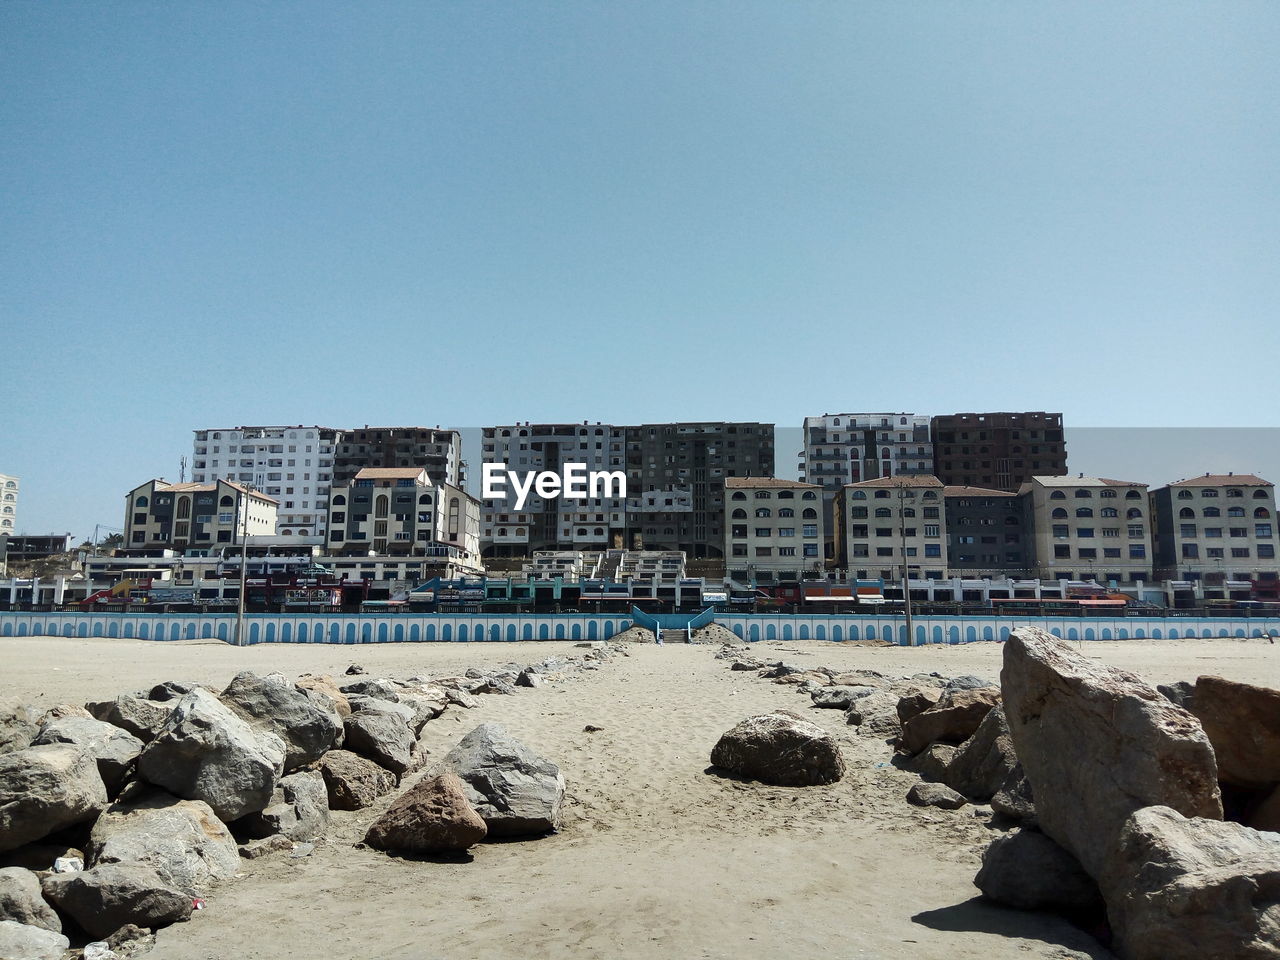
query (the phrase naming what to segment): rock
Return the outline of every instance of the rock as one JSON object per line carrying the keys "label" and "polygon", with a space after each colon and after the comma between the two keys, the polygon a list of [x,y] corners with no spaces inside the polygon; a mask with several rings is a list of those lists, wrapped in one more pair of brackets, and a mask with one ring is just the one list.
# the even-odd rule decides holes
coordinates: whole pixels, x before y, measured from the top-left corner
{"label": "rock", "polygon": [[60,934],[62,927],[60,919],[42,896],[40,880],[33,871],[19,867],[0,868],[0,920],[8,920],[45,929]]}
{"label": "rock", "polygon": [[420,734],[423,726],[443,713],[448,703],[448,695],[442,688],[424,687],[417,689],[406,690],[399,695],[398,705],[409,708],[413,714],[410,725],[415,734]]}
{"label": "rock", "polygon": [[960,744],[974,734],[991,708],[999,703],[1000,694],[997,688],[983,688],[974,690],[965,689],[945,690],[935,705],[903,721],[901,744],[906,753],[915,753],[935,741]]}
{"label": "rock", "polygon": [[8,867],[17,866],[35,872],[49,872],[59,858],[85,860],[85,855],[80,849],[63,844],[53,843],[32,843],[0,855],[0,867]]}
{"label": "rock", "polygon": [[828,686],[830,679],[830,674],[820,670],[807,670],[787,674],[776,678],[774,682],[778,684],[803,686],[807,685],[820,686]]}
{"label": "rock", "polygon": [[[151,950],[155,943],[155,936],[149,929],[139,927],[134,924],[126,924],[109,936],[106,941],[109,950],[114,952],[121,957],[137,957]],[[91,960],[87,956],[84,960]]]}
{"label": "rock", "polygon": [[950,810],[958,809],[967,803],[964,796],[943,784],[939,783],[920,782],[913,785],[907,793],[907,800],[915,806],[927,806]]}
{"label": "rock", "polygon": [[94,759],[76,746],[65,744],[30,746],[20,751],[0,754],[0,851],[14,850],[63,828],[91,820],[107,807],[108,800],[106,790]]}
{"label": "rock", "polygon": [[433,774],[437,776],[446,771],[454,772],[464,783],[467,798],[485,823],[491,836],[517,836],[546,833],[559,829],[565,781],[558,767],[509,735],[503,727],[494,723],[485,723],[474,728],[449,752]]}
{"label": "rock", "polygon": [[39,730],[33,710],[23,702],[15,698],[2,698],[0,702],[0,754],[21,750],[29,747]]}
{"label": "rock", "polygon": [[1098,905],[1101,898],[1096,884],[1072,855],[1038,831],[1022,829],[994,839],[983,854],[981,867],[973,882],[986,898],[1003,905],[1026,910],[1088,910]]}
{"label": "rock", "polygon": [[514,683],[501,677],[491,677],[472,691],[477,694],[502,695],[515,695],[516,692]]}
{"label": "rock", "polygon": [[472,709],[479,706],[479,700],[466,691],[458,689],[446,688],[446,696],[449,703],[467,709]]}
{"label": "rock", "polygon": [[1232,785],[1256,789],[1270,788],[1280,783],[1280,691],[1210,676],[1197,678],[1194,695],[1194,713],[1202,725],[1216,755],[1219,780]]}
{"label": "rock", "polygon": [[71,947],[67,936],[40,927],[24,924],[11,920],[0,920],[0,958],[19,960],[62,960],[64,953]]}
{"label": "rock", "polygon": [[325,755],[317,765],[324,778],[328,797],[328,806],[334,810],[355,810],[369,806],[381,796],[394,790],[396,785],[396,776],[372,761],[347,750],[335,750]]}
{"label": "rock", "polygon": [[1017,755],[1034,792],[1037,820],[1042,831],[1074,855],[1090,875],[1098,878],[1126,820],[1135,809],[1163,803],[1188,814],[1221,819],[1222,808],[1213,749],[1195,717],[1167,700],[1135,674],[1094,661],[1041,629],[1027,627],[1014,629],[1004,647],[1002,677],[1004,710]]}
{"label": "rock", "polygon": [[862,669],[833,675],[831,679],[832,685],[858,687],[864,686],[882,688],[886,686],[884,676],[876,671],[867,669]]}
{"label": "rock", "polygon": [[326,675],[308,675],[300,678],[296,681],[298,687],[326,697],[332,702],[334,709],[342,719],[349,716],[352,710],[346,695],[342,693],[333,677]]}
{"label": "rock", "polygon": [[361,710],[344,719],[345,748],[371,760],[399,776],[409,770],[413,762],[412,753],[415,742],[414,734],[405,719],[397,714],[372,710]]}
{"label": "rock", "polygon": [[726,771],[774,785],[793,786],[828,784],[838,781],[844,774],[844,762],[837,744],[823,728],[792,713],[779,711],[746,719],[720,737],[711,754],[711,763]]}
{"label": "rock", "polygon": [[345,674],[350,676],[353,675],[360,675],[366,673],[362,666],[353,663],[346,669]]}
{"label": "rock", "polygon": [[360,680],[347,683],[339,688],[341,693],[349,698],[358,696],[396,702],[402,689],[402,685],[395,681],[385,678],[366,677]]}
{"label": "rock", "polygon": [[83,706],[68,704],[58,704],[46,710],[39,719],[38,726],[42,727],[51,722],[69,717],[76,717],[93,719],[92,715]]}
{"label": "rock", "polygon": [[1249,819],[1248,824],[1252,829],[1275,832],[1280,832],[1280,787],[1277,787],[1258,804]]}
{"label": "rock", "polygon": [[284,770],[289,771],[317,760],[340,742],[343,732],[343,721],[335,707],[280,676],[260,677],[248,672],[242,672],[235,677],[221,695],[221,700],[250,723],[272,732],[283,741],[285,747]]}
{"label": "rock", "polygon": [[1157,685],[1157,690],[1174,704],[1188,710],[1193,711],[1195,684],[1187,681],[1178,681],[1171,684],[1163,684]]}
{"label": "rock", "polygon": [[164,725],[174,706],[173,702],[159,703],[131,694],[124,694],[112,700],[86,703],[85,707],[94,718],[122,728],[145,743],[150,742]]}
{"label": "rock", "polygon": [[810,693],[815,708],[846,709],[855,701],[876,692],[877,688],[869,686],[829,686],[815,689]]}
{"label": "rock", "polygon": [[519,673],[515,682],[516,686],[531,688],[535,688],[541,686],[543,679],[539,674],[528,669],[525,669]]}
{"label": "rock", "polygon": [[803,672],[804,668],[779,661],[775,663],[767,665],[763,668],[759,675],[762,679],[775,679],[797,673]]}
{"label": "rock", "polygon": [[1129,960],[1203,960],[1210,957],[1243,960],[1280,957],[1280,836],[1253,830],[1238,824],[1199,818],[1187,818],[1167,806],[1151,806],[1135,811],[1119,832],[1118,843],[1100,880],[1110,921],[1122,956]]}
{"label": "rock", "polygon": [[89,934],[99,938],[108,936],[127,923],[154,928],[186,920],[192,911],[192,897],[166,883],[153,867],[138,863],[109,863],[85,871],[51,876],[42,883],[45,896]]}
{"label": "rock", "polygon": [[897,704],[897,712],[898,720],[903,724],[914,717],[937,704],[942,695],[941,689],[934,687],[930,688],[918,689],[900,697]]}
{"label": "rock", "polygon": [[958,748],[942,779],[948,785],[973,801],[984,802],[989,801],[1007,780],[1018,762],[1002,707],[998,705],[988,712],[973,735]]}
{"label": "rock", "polygon": [[850,724],[858,727],[860,733],[886,739],[895,738],[900,735],[901,726],[897,713],[897,708],[900,698],[898,694],[882,688],[875,693],[852,702],[846,714],[846,721]]}
{"label": "rock", "polygon": [[957,747],[949,744],[935,743],[901,764],[903,768],[916,773],[926,780],[936,782],[943,782],[949,765],[956,755]]}
{"label": "rock", "polygon": [[34,744],[66,743],[77,746],[93,757],[109,796],[114,796],[123,785],[143,747],[141,740],[119,727],[90,717],[67,716],[49,721],[42,726]]}
{"label": "rock", "polygon": [[276,788],[270,804],[262,811],[248,815],[237,822],[237,830],[250,837],[263,838],[278,834],[300,841],[313,839],[323,832],[329,821],[328,795],[325,778],[319,770],[302,770],[282,778]]}
{"label": "rock", "polygon": [[993,687],[996,686],[989,681],[972,675],[964,675],[952,678],[945,681],[944,690],[973,690]]}
{"label": "rock", "polygon": [[993,812],[1003,817],[1029,825],[1036,824],[1036,813],[1032,789],[1019,763],[990,801]]}
{"label": "rock", "polygon": [[200,684],[184,681],[166,681],[151,688],[146,697],[149,701],[164,703],[176,701],[196,689],[205,688]]}
{"label": "rock", "polygon": [[753,658],[736,660],[731,664],[729,669],[732,671],[747,671],[758,672],[766,667],[762,662]]}
{"label": "rock", "polygon": [[212,694],[200,688],[181,697],[161,731],[139,756],[138,771],[142,778],[182,798],[207,802],[218,818],[227,823],[266,807],[280,776],[286,754],[284,741],[272,731],[254,727]]}
{"label": "rock", "polygon": [[393,802],[386,812],[373,823],[365,838],[366,843],[378,849],[424,854],[463,850],[483,840],[489,831],[485,822],[469,802],[464,783],[453,773],[445,772],[438,776],[421,780]]}
{"label": "rock", "polygon": [[275,834],[267,837],[250,841],[239,846],[239,854],[243,858],[252,860],[271,853],[290,851],[293,849],[293,841],[281,834]]}
{"label": "rock", "polygon": [[239,869],[239,857],[235,839],[205,802],[182,800],[158,790],[139,787],[130,790],[104,813],[93,826],[86,851],[93,868],[108,863],[143,863],[153,867],[165,882],[191,896],[203,896],[212,880],[230,877]]}

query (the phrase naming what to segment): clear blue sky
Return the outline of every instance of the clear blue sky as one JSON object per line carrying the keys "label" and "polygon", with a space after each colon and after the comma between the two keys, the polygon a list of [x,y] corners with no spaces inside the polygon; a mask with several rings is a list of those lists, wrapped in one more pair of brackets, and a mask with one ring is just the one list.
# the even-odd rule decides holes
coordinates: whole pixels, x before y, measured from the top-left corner
{"label": "clear blue sky", "polygon": [[1280,3],[1251,3],[423,3],[9,3],[0,4],[0,321],[3,361],[0,469],[24,478],[21,526],[32,532],[121,523],[123,492],[154,474],[174,478],[194,428],[249,422],[483,424],[521,419],[635,421],[734,417],[797,426],[805,414],[855,410],[1063,410],[1069,425],[1275,425],[1280,265]]}

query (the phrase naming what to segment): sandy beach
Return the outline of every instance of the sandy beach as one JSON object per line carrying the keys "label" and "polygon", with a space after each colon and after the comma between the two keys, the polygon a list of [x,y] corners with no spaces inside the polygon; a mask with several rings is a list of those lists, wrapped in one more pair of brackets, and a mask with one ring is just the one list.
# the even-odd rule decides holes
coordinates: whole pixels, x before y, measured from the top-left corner
{"label": "sandy beach", "polygon": [[[810,709],[808,697],[714,659],[715,646],[636,645],[601,666],[514,696],[485,696],[474,711],[451,710],[424,728],[423,743],[439,756],[481,721],[496,721],[562,767],[568,786],[565,821],[560,833],[532,841],[483,844],[470,860],[405,860],[354,846],[391,798],[361,812],[338,812],[310,857],[279,855],[244,862],[241,876],[220,885],[191,922],[163,929],[153,955],[168,960],[240,958],[447,958],[548,956],[667,958],[948,958],[1107,957],[1092,938],[1056,917],[999,909],[978,901],[972,879],[992,831],[989,808],[917,809],[903,800],[915,777],[890,765],[891,748],[846,726],[843,711]],[[572,649],[572,644],[266,645],[244,649],[208,642],[171,643],[38,637],[0,639],[0,693],[45,706],[104,698],[173,678],[223,686],[237,671],[339,674],[356,661],[372,676],[446,675],[474,666],[530,662]],[[830,787],[780,788],[729,780],[708,771],[710,750],[722,732],[749,715],[782,707],[802,712],[837,736],[849,767],[845,779]],[[1160,683],[1211,674],[1280,687],[1280,645],[1226,639],[1085,643],[1083,651]],[[876,648],[804,641],[754,645],[760,659],[877,670],[894,676],[933,671],[998,679],[1000,644],[916,648]]]}

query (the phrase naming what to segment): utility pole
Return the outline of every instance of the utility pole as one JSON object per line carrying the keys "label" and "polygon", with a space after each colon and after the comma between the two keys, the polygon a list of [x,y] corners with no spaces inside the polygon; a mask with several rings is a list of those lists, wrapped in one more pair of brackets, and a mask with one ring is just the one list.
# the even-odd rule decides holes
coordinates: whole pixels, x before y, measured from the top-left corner
{"label": "utility pole", "polygon": [[906,545],[905,522],[903,514],[903,503],[906,497],[905,485],[900,477],[897,484],[898,494],[898,519],[902,560],[902,582],[905,622],[908,639],[908,645],[915,646],[910,591],[909,566],[907,560]]}
{"label": "utility pole", "polygon": [[244,627],[247,561],[247,545],[248,499],[246,494],[254,488],[250,485],[241,489],[238,495],[238,508],[237,512],[241,521],[241,552],[239,576],[239,587],[234,635],[234,646],[244,646]]}

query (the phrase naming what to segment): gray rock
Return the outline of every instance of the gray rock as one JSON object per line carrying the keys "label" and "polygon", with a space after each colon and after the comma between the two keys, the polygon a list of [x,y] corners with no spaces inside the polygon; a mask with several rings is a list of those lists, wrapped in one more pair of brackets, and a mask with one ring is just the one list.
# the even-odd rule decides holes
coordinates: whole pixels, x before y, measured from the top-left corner
{"label": "gray rock", "polygon": [[936,705],[942,696],[942,690],[937,687],[926,687],[922,689],[914,689],[907,693],[900,696],[897,705],[897,713],[899,721],[904,724],[919,714]]}
{"label": "gray rock", "polygon": [[903,720],[901,746],[907,753],[915,753],[934,742],[962,743],[974,734],[987,714],[1000,700],[999,690],[995,688],[974,689],[946,689],[936,704],[908,718]]}
{"label": "gray rock", "polygon": [[94,759],[76,746],[65,744],[51,744],[32,747],[0,755],[0,852],[14,850],[63,828],[92,820],[108,805],[106,790]]}
{"label": "gray rock", "polygon": [[1010,774],[1006,781],[992,797],[990,802],[993,812],[1008,819],[1018,821],[1026,825],[1036,825],[1036,814],[1033,791],[1019,763]]}
{"label": "gray rock", "polygon": [[44,895],[94,938],[106,937],[127,924],[155,928],[186,920],[193,909],[192,897],[166,883],[153,867],[143,864],[104,864],[85,871],[50,876],[43,883]]}
{"label": "gray rock", "polygon": [[145,743],[150,742],[164,725],[174,706],[174,702],[159,703],[131,694],[124,694],[112,700],[86,703],[85,707],[94,718],[122,728]]}
{"label": "gray rock", "polygon": [[324,775],[318,770],[302,770],[286,776],[279,782],[270,804],[262,811],[248,815],[237,822],[237,829],[252,838],[264,838],[281,833],[291,840],[310,840],[320,835],[328,824],[329,816],[328,795]]}
{"label": "gray rock", "polygon": [[385,768],[372,761],[347,750],[336,750],[327,754],[317,763],[326,785],[329,808],[335,810],[355,810],[369,806],[382,796],[394,790],[397,782],[396,776]]}
{"label": "gray rock", "polygon": [[239,846],[239,854],[245,859],[256,859],[272,853],[292,851],[294,844],[289,838],[280,834],[275,834],[264,838],[249,841]]}
{"label": "gray rock", "polygon": [[186,694],[203,687],[199,683],[181,681],[166,681],[151,688],[145,699],[155,702],[165,702],[176,701]]}
{"label": "gray rock", "polygon": [[1009,833],[994,840],[983,854],[982,866],[973,882],[986,898],[1003,905],[1026,910],[1084,910],[1098,905],[1101,898],[1096,884],[1072,855],[1038,831],[1024,829]]}
{"label": "gray rock", "polygon": [[229,822],[266,807],[281,774],[285,756],[285,743],[274,733],[250,724],[213,695],[201,689],[184,695],[155,739],[143,751],[137,763],[140,777],[182,798],[207,802],[219,819]]}
{"label": "gray rock", "polygon": [[886,739],[893,739],[900,735],[901,725],[897,712],[900,695],[884,688],[870,695],[852,702],[846,713],[846,722],[857,727],[859,732],[865,735]]}
{"label": "gray rock", "polygon": [[42,896],[40,880],[33,871],[19,867],[0,868],[0,920],[10,920],[60,933],[62,929],[60,918]]}
{"label": "gray rock", "polygon": [[912,786],[907,794],[907,801],[917,806],[926,806],[949,810],[959,809],[967,803],[964,796],[952,789],[941,783],[920,782]]}
{"label": "gray rock", "polygon": [[1185,817],[1169,807],[1153,806],[1137,810],[1125,823],[1100,882],[1121,955],[1128,960],[1204,960],[1209,957],[1236,960],[1271,960],[1280,955],[1280,835],[1256,831],[1235,823]]}
{"label": "gray rock", "polygon": [[473,709],[479,706],[479,700],[471,694],[466,691],[460,689],[446,688],[446,696],[449,703],[456,705],[465,709]]}
{"label": "gray rock", "polygon": [[951,678],[945,681],[944,689],[969,690],[986,688],[996,686],[992,682],[972,675],[964,675]]}
{"label": "gray rock", "polygon": [[944,782],[948,767],[955,757],[958,748],[953,745],[937,743],[931,745],[915,756],[900,762],[902,767],[918,774],[925,780],[939,783]]}
{"label": "gray rock", "polygon": [[0,920],[0,958],[16,960],[62,960],[64,953],[71,947],[67,936],[39,927],[25,924],[10,920]]}
{"label": "gray rock", "polygon": [[1042,831],[1074,855],[1090,875],[1098,878],[1128,816],[1141,807],[1164,803],[1186,813],[1221,819],[1222,809],[1213,750],[1196,717],[1172,704],[1136,675],[1089,659],[1043,630],[1027,627],[1014,630],[1004,646],[1002,678],[1005,712],[1017,755],[1034,792],[1037,820]]}
{"label": "gray rock", "polygon": [[289,771],[319,759],[325,753],[339,744],[343,731],[342,720],[335,706],[312,696],[294,683],[279,676],[260,677],[248,672],[242,672],[234,678],[221,695],[221,699],[244,719],[273,733],[283,741],[285,747],[284,770]]}
{"label": "gray rock", "polygon": [[520,687],[533,688],[539,687],[543,683],[543,679],[539,673],[530,669],[525,669],[520,672],[516,678],[515,685]]}
{"label": "gray rock", "polygon": [[1280,690],[1227,680],[1210,675],[1197,678],[1194,696],[1194,713],[1213,747],[1220,781],[1244,788],[1269,790],[1280,783]]}
{"label": "gray rock", "polygon": [[877,688],[869,686],[831,686],[815,688],[810,695],[815,707],[847,710],[853,702],[877,692]]}
{"label": "gray rock", "polygon": [[776,712],[746,719],[721,736],[711,753],[711,764],[726,771],[774,785],[793,786],[828,784],[839,781],[845,770],[843,758],[835,741],[822,727],[786,711]]}
{"label": "gray rock", "polygon": [[355,701],[361,698],[353,698],[353,714],[344,720],[346,749],[372,760],[399,777],[411,769],[414,763],[413,752],[415,745],[414,733],[403,716],[397,713],[368,709],[357,710]]}
{"label": "gray rock", "polygon": [[158,790],[139,788],[127,790],[125,796],[105,812],[94,824],[86,850],[92,867],[113,863],[142,863],[153,867],[165,882],[190,896],[204,896],[211,881],[232,876],[239,868],[239,856],[236,843],[228,829],[205,802],[182,800]]}
{"label": "gray rock", "polygon": [[945,783],[973,801],[986,802],[996,794],[1018,764],[1002,707],[996,706],[986,714],[975,733],[956,750],[943,778]]}
{"label": "gray rock", "polygon": [[1157,684],[1157,690],[1174,704],[1187,710],[1193,711],[1194,704],[1195,684],[1187,681],[1179,681],[1169,684]]}
{"label": "gray rock", "polygon": [[402,685],[392,679],[367,677],[344,685],[338,689],[349,698],[355,696],[368,697],[397,702]]}
{"label": "gray rock", "polygon": [[66,743],[76,745],[94,758],[109,796],[114,796],[123,785],[143,747],[142,741],[118,726],[88,717],[69,716],[47,722],[41,727],[34,744]]}
{"label": "gray rock", "polygon": [[513,681],[500,676],[492,676],[472,692],[478,694],[501,695],[516,695],[516,689]]}
{"label": "gray rock", "polygon": [[561,808],[565,790],[565,780],[558,767],[509,735],[503,727],[494,723],[484,723],[469,732],[432,772],[433,777],[450,770],[465,783],[467,799],[486,824],[489,835],[498,837],[539,834],[557,830],[560,824]]}
{"label": "gray rock", "polygon": [[0,754],[24,749],[30,745],[38,732],[37,718],[32,708],[16,698],[2,698],[0,702]]}

